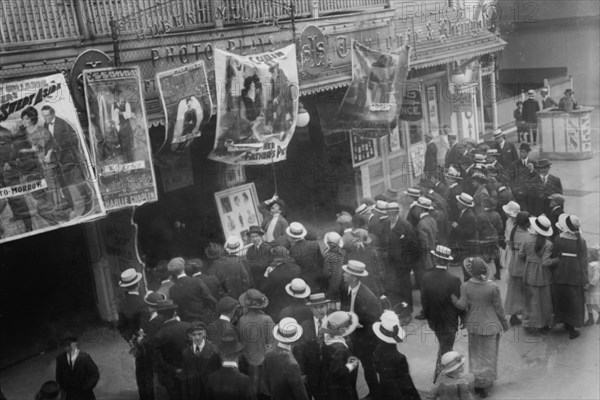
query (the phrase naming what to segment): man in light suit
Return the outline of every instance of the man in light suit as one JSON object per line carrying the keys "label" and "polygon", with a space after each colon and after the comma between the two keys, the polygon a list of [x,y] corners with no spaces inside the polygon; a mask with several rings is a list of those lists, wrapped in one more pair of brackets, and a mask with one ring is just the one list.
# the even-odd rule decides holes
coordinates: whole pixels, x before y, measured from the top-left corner
{"label": "man in light suit", "polygon": [[497,158],[498,163],[505,169],[510,168],[513,163],[519,158],[519,154],[514,143],[510,143],[506,142],[504,132],[500,129],[496,129],[498,130],[493,131],[493,135],[495,142],[493,148],[497,150],[499,154]]}

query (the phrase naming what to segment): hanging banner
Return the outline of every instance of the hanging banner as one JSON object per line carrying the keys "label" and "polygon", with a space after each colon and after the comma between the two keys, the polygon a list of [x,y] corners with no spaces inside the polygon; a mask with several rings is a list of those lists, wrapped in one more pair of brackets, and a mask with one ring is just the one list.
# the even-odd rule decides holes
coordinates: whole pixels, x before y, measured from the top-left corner
{"label": "hanging banner", "polygon": [[421,92],[419,88],[420,85],[417,83],[411,83],[409,82],[404,84],[404,92],[401,110],[399,118],[405,121],[420,121],[423,117],[423,110],[421,96]]}
{"label": "hanging banner", "polygon": [[105,211],[100,195],[82,130],[64,76],[59,73],[48,77],[3,84],[0,88],[0,243],[10,241],[67,226],[89,221],[104,215]]}
{"label": "hanging banner", "polygon": [[401,90],[401,82],[406,80],[408,72],[410,47],[404,47],[396,53],[382,53],[369,48],[356,41],[352,41],[352,81],[339,108],[337,120],[340,124],[356,129],[379,129],[379,137],[387,135],[395,127],[399,109],[402,103]]}
{"label": "hanging banner", "polygon": [[194,138],[199,137],[205,125],[211,117],[213,105],[209,89],[205,66],[203,61],[163,72],[157,73],[157,84],[165,115],[167,134],[167,143],[171,143],[171,151],[179,152],[188,147]]}
{"label": "hanging banner", "polygon": [[139,205],[157,200],[156,182],[151,155],[151,150],[143,98],[141,90],[140,73],[139,67],[109,68],[87,70],[83,71],[93,162],[96,168],[103,201],[108,211]]}
{"label": "hanging banner", "polygon": [[209,156],[210,159],[230,164],[259,165],[285,160],[287,148],[296,127],[299,90],[295,46],[291,45],[281,49],[256,55],[242,56],[215,49],[215,77],[218,104],[216,133],[214,149]]}

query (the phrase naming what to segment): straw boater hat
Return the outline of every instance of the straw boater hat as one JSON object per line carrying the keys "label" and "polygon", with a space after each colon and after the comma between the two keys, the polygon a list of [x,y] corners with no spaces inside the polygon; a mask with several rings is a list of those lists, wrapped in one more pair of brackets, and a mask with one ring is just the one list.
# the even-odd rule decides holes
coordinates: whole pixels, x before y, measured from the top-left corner
{"label": "straw boater hat", "polygon": [[138,272],[133,268],[129,268],[122,272],[120,276],[119,286],[123,288],[129,287],[134,285],[138,283],[142,278],[142,274]]}
{"label": "straw boater hat", "polygon": [[164,293],[155,291],[148,291],[144,297],[144,301],[148,306],[152,307],[156,307],[160,301],[162,301],[166,300],[166,296]]}
{"label": "straw boater hat", "polygon": [[331,302],[331,300],[327,299],[326,295],[323,293],[315,293],[310,295],[307,302],[306,303],[307,306],[312,306],[326,304]]}
{"label": "straw boater hat", "polygon": [[502,130],[501,129],[497,129],[492,132],[494,139],[498,138],[503,137],[504,134]]}
{"label": "straw boater hat", "polygon": [[256,289],[249,289],[239,297],[239,303],[244,307],[250,309],[261,309],[267,307],[269,303],[268,299],[263,293]]}
{"label": "straw boater hat", "polygon": [[457,201],[463,205],[467,207],[474,207],[474,201],[472,196],[464,192],[459,195],[456,196]]}
{"label": "straw boater hat", "polygon": [[363,215],[370,211],[371,207],[365,203],[362,203],[355,211],[356,214]]}
{"label": "straw boater hat", "polygon": [[452,372],[456,370],[465,363],[465,357],[454,351],[451,351],[446,353],[442,356],[441,361],[442,373],[447,374]]}
{"label": "straw boater hat", "polygon": [[451,166],[447,169],[447,170],[444,175],[446,178],[450,178],[460,180],[462,180],[462,178],[459,171],[455,168]]}
{"label": "straw boater hat", "polygon": [[326,245],[329,243],[333,243],[337,244],[340,248],[343,248],[344,243],[342,237],[336,232],[329,232],[324,235],[323,241]]}
{"label": "straw boater hat", "polygon": [[235,235],[230,235],[227,239],[224,245],[224,250],[229,254],[237,254],[243,251],[244,249],[244,244],[242,240],[239,236]]}
{"label": "straw boater hat", "polygon": [[548,237],[552,236],[553,232],[552,225],[549,219],[545,215],[541,215],[538,217],[530,217],[530,221],[531,227],[535,232],[543,236]]}
{"label": "straw boater hat", "polygon": [[283,318],[273,329],[273,337],[280,342],[285,343],[293,343],[299,340],[303,333],[303,329],[297,322],[294,318]]}
{"label": "straw boater hat", "polygon": [[506,215],[510,216],[511,217],[516,218],[517,214],[521,211],[520,206],[517,202],[513,201],[510,201],[510,202],[502,206],[502,208]]}
{"label": "straw boater hat", "polygon": [[566,213],[561,213],[563,214],[560,214],[556,223],[556,227],[562,232],[568,232],[569,230],[565,223],[566,223],[566,218],[570,215]]}
{"label": "straw boater hat", "polygon": [[374,323],[372,326],[372,330],[379,339],[387,343],[394,344],[403,342],[405,338],[406,334],[400,325],[400,321],[396,313],[390,310],[385,310],[382,314],[379,321]]}
{"label": "straw boater hat", "polygon": [[359,261],[353,260],[349,260],[347,264],[342,266],[343,271],[347,272],[349,274],[360,277],[368,276],[368,271],[366,271],[366,265],[363,263]]}
{"label": "straw boater hat", "polygon": [[574,215],[566,215],[563,219],[563,224],[565,228],[564,232],[569,232],[573,233],[579,231],[581,227],[581,223],[578,217]]}
{"label": "straw boater hat", "polygon": [[420,189],[418,188],[408,188],[407,190],[403,192],[405,194],[411,197],[418,198],[420,195]]}
{"label": "straw boater hat", "polygon": [[477,172],[473,174],[472,177],[473,180],[477,180],[484,183],[488,182],[488,179],[484,174]]}
{"label": "straw boater hat", "polygon": [[377,200],[377,201],[373,209],[375,211],[379,213],[386,213],[387,204],[389,204],[386,201],[382,200]]}
{"label": "straw boater hat", "polygon": [[394,212],[400,212],[400,207],[399,203],[395,202],[391,202],[387,204],[386,211],[387,213]]}
{"label": "straw boater hat", "polygon": [[452,261],[454,259],[451,255],[451,249],[447,247],[441,245],[437,245],[435,249],[436,250],[431,250],[430,253],[436,258],[448,261]]}
{"label": "straw boater hat", "polygon": [[499,153],[497,149],[493,148],[486,150],[487,157],[488,156],[499,156]]}
{"label": "straw boater hat", "polygon": [[480,164],[486,163],[487,159],[486,155],[477,153],[474,156],[474,162]]}
{"label": "straw boater hat", "polygon": [[286,234],[290,237],[296,239],[302,239],[307,235],[307,231],[306,229],[301,223],[297,222],[292,222],[286,229]]}
{"label": "straw boater hat", "polygon": [[[326,329],[328,330],[331,336],[347,336],[354,332],[358,325],[359,321],[357,314],[352,312],[342,311],[337,311],[328,315],[327,320]],[[332,333],[337,333],[333,335],[331,335]]]}
{"label": "straw boater hat", "polygon": [[299,278],[295,278],[288,284],[285,287],[286,292],[291,296],[297,298],[303,299],[309,296],[311,292],[310,288],[305,281]]}
{"label": "straw boater hat", "polygon": [[419,197],[416,201],[411,204],[411,207],[416,206],[420,207],[427,210],[432,210],[433,208],[431,199],[424,197]]}

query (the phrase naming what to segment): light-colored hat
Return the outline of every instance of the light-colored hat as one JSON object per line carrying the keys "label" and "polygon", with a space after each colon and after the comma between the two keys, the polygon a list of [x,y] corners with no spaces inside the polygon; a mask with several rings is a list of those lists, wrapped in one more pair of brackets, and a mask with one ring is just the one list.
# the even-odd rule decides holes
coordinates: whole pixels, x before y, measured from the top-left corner
{"label": "light-colored hat", "polygon": [[434,257],[445,260],[451,261],[454,259],[451,255],[451,249],[447,247],[441,245],[437,245],[435,249],[436,250],[431,250],[430,252]]}
{"label": "light-colored hat", "polygon": [[384,213],[386,212],[387,204],[389,204],[385,201],[381,200],[377,200],[373,210],[378,212],[380,213]]}
{"label": "light-colored hat", "polygon": [[400,212],[400,207],[399,203],[395,202],[392,202],[388,203],[386,208],[386,212]]}
{"label": "light-colored hat", "polygon": [[474,156],[474,162],[477,163],[481,164],[486,163],[487,159],[486,155],[481,154],[477,153]]}
{"label": "light-colored hat", "polygon": [[166,296],[164,293],[156,291],[148,291],[144,297],[144,301],[148,306],[152,307],[156,307],[158,304],[158,302],[166,300]]}
{"label": "light-colored hat", "polygon": [[307,302],[306,301],[306,305],[310,306],[326,304],[331,302],[331,300],[327,299],[326,295],[323,293],[315,293],[310,295]]}
{"label": "light-colored hat", "polygon": [[543,92],[547,92],[550,90],[546,87],[544,87],[540,89],[542,93]]}
{"label": "light-colored hat", "polygon": [[351,334],[357,328],[359,321],[357,314],[352,312],[340,311],[336,311],[328,315],[327,320],[326,329],[331,332],[336,332],[342,330],[339,336],[347,336]]}
{"label": "light-colored hat", "polygon": [[303,333],[303,329],[297,322],[294,318],[288,318],[283,318],[273,329],[273,334],[274,338],[280,342],[285,343],[293,343],[299,340]]}
{"label": "light-colored hat", "polygon": [[418,206],[424,209],[428,210],[432,210],[433,208],[432,204],[433,204],[431,199],[424,197],[419,197],[416,201],[411,204],[411,208],[413,206]]}
{"label": "light-colored hat", "polygon": [[336,232],[329,232],[324,235],[323,241],[327,246],[327,243],[333,243],[337,244],[340,248],[343,248],[344,243],[342,237]]}
{"label": "light-colored hat", "polygon": [[508,189],[507,186],[503,186],[505,185],[501,186],[500,186],[497,191],[499,192],[497,193],[499,193]]}
{"label": "light-colored hat", "polygon": [[406,334],[400,325],[400,321],[396,313],[390,310],[385,310],[382,314],[379,322],[375,322],[372,326],[372,330],[379,339],[387,343],[396,344],[404,341]]}
{"label": "light-colored hat", "polygon": [[456,370],[465,363],[465,357],[454,351],[451,351],[444,354],[441,359],[442,373],[447,374],[452,372]]}
{"label": "light-colored hat", "polygon": [[224,250],[229,254],[237,254],[243,251],[244,249],[244,243],[240,237],[236,235],[232,235],[227,238],[227,239],[224,246]]}
{"label": "light-colored hat", "polygon": [[420,189],[418,188],[408,188],[407,190],[403,192],[405,194],[412,197],[418,198],[420,195]]}
{"label": "light-colored hat", "polygon": [[142,274],[138,272],[133,268],[129,268],[122,272],[120,276],[119,286],[124,288],[132,286],[138,283],[142,278]]}
{"label": "light-colored hat", "polygon": [[501,130],[503,129],[497,129],[492,132],[494,138],[498,138],[504,135],[503,131]]}
{"label": "light-colored hat", "polygon": [[530,96],[531,96],[535,95],[535,91],[533,89],[529,89],[531,90],[528,90],[527,94]]}
{"label": "light-colored hat", "polygon": [[474,201],[472,196],[464,192],[459,195],[456,196],[457,201],[463,205],[467,207],[473,207],[474,205]]}
{"label": "light-colored hat", "polygon": [[361,215],[365,214],[372,208],[363,202],[357,209],[356,207],[355,213]]}
{"label": "light-colored hat", "polygon": [[[498,150],[494,148],[493,148],[486,150],[486,154],[489,156],[498,156],[499,154]],[[492,160],[493,162],[493,159]]]}
{"label": "light-colored hat", "polygon": [[506,215],[507,215],[514,218],[521,210],[520,206],[517,202],[513,201],[510,201],[510,202],[502,206],[502,208]]}
{"label": "light-colored hat", "polygon": [[460,172],[455,168],[451,166],[447,169],[447,170],[444,175],[446,178],[461,179],[462,179]]}
{"label": "light-colored hat", "polygon": [[349,260],[347,264],[342,266],[343,271],[344,271],[352,275],[361,277],[368,276],[368,271],[366,271],[366,265],[363,263],[359,261],[353,260]]}
{"label": "light-colored hat", "polygon": [[346,214],[339,214],[336,219],[336,222],[340,224],[351,224],[352,222],[352,218],[350,215]]}
{"label": "light-colored hat", "polygon": [[573,215],[568,215],[565,219],[564,223],[566,228],[571,232],[577,232],[581,228],[581,224],[580,220],[577,216]]}
{"label": "light-colored hat", "polygon": [[545,215],[541,215],[538,217],[530,217],[530,221],[531,227],[535,232],[543,236],[548,237],[552,236],[553,232],[552,225],[549,219]]}
{"label": "light-colored hat", "polygon": [[285,286],[285,289],[288,294],[293,297],[302,299],[307,297],[310,295],[311,291],[310,287],[306,283],[305,281],[299,278],[294,278],[290,283]]}
{"label": "light-colored hat", "polygon": [[300,239],[304,238],[307,234],[307,230],[305,228],[301,223],[297,222],[292,222],[286,229],[286,234],[292,238],[299,239]]}

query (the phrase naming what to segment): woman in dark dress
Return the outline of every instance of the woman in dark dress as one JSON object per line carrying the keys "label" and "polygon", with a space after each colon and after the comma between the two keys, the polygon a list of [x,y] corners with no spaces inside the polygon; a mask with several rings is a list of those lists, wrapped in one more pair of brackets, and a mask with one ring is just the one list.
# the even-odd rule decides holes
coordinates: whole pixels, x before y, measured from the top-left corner
{"label": "woman in dark dress", "polygon": [[322,352],[322,372],[323,376],[321,381],[324,382],[325,390],[328,400],[358,400],[358,394],[356,388],[358,366],[359,360],[355,357],[353,357],[346,339],[358,326],[358,316],[352,312],[336,311],[328,316],[324,339],[324,344]]}
{"label": "woman in dark dress", "polygon": [[583,326],[585,311],[584,286],[588,283],[587,270],[587,247],[586,242],[581,236],[580,230],[581,224],[579,218],[573,215],[563,215],[559,217],[557,228],[563,232],[555,240],[552,256],[558,258],[558,263],[553,271],[553,286],[552,290],[554,305],[555,323],[563,323],[569,334],[570,339],[574,339],[581,334],[577,329]]}
{"label": "woman in dark dress", "polygon": [[399,350],[399,344],[403,342],[405,337],[405,332],[400,326],[400,322],[398,317],[394,311],[386,310],[382,315],[379,322],[373,323],[372,328],[375,334],[381,341],[375,349],[373,357],[376,371],[379,377],[379,399],[384,400],[420,400],[420,396],[411,378],[406,357]]}

